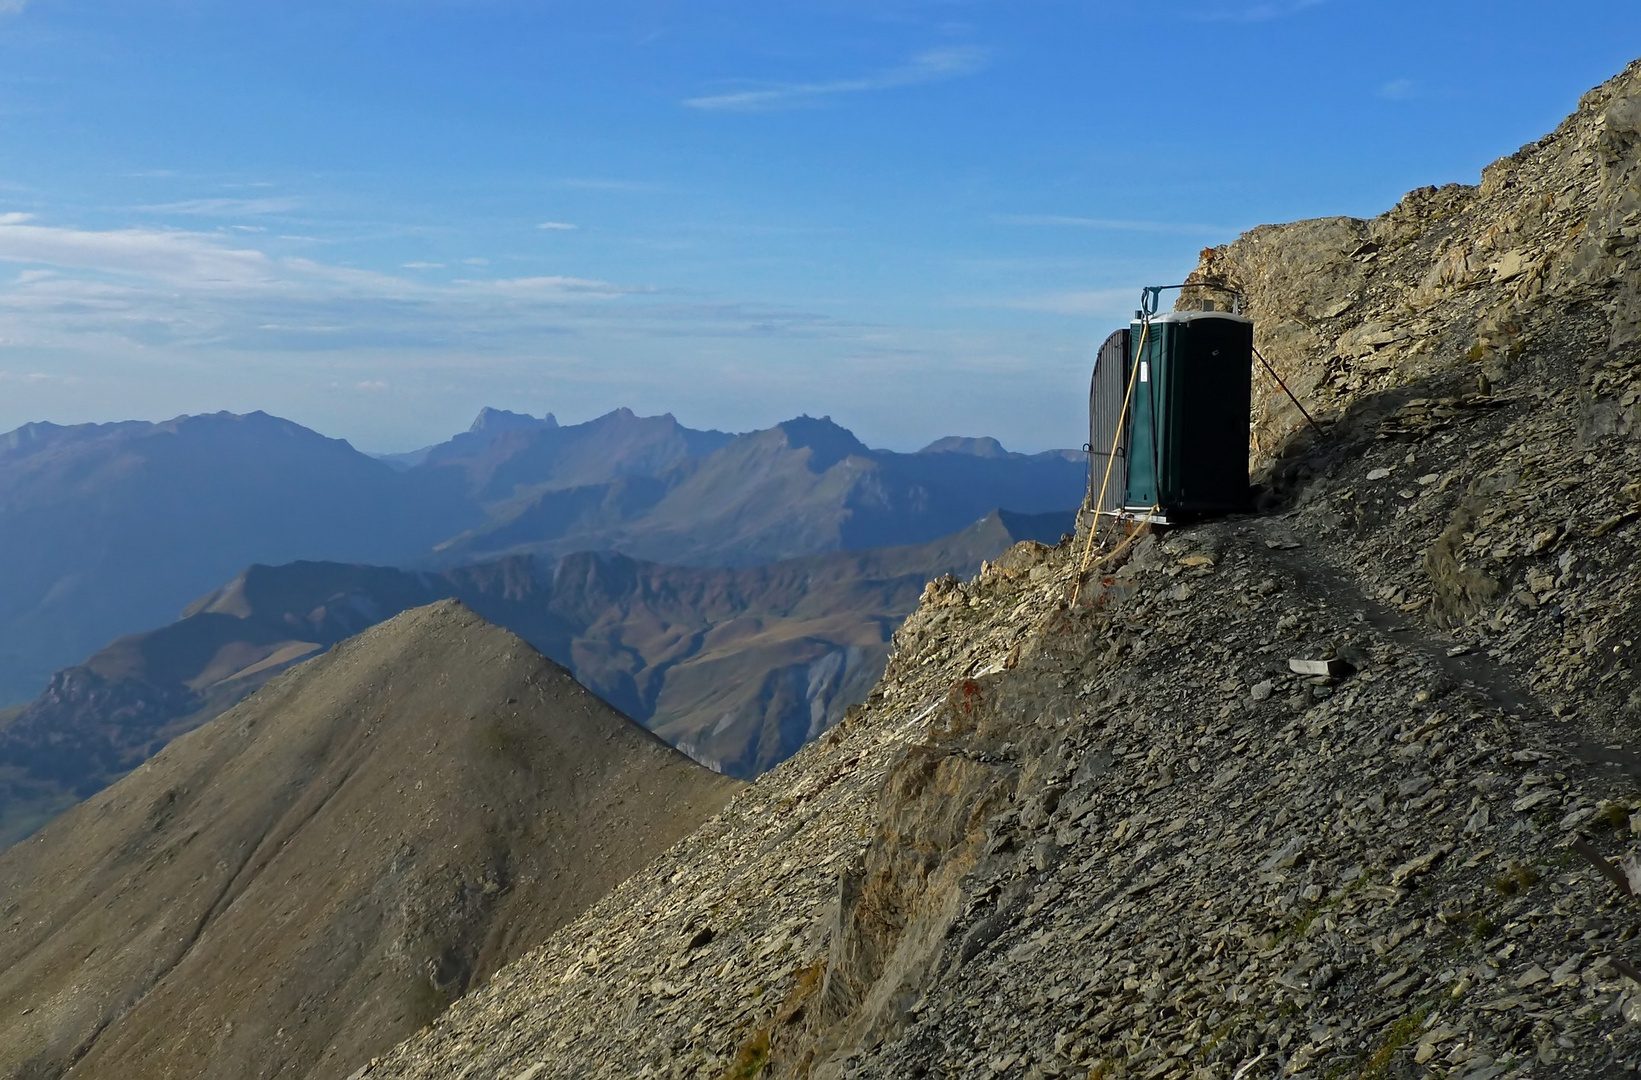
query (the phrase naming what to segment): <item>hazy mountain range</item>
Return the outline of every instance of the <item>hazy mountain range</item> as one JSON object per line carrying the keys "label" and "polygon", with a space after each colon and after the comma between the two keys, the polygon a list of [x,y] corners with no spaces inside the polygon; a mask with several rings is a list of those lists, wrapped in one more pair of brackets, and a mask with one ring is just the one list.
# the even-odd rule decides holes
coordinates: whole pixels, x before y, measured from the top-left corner
{"label": "hazy mountain range", "polygon": [[579,551],[615,552],[660,563],[706,567],[745,566],[829,552],[923,543],[963,529],[994,509],[1030,514],[1066,510],[1080,501],[1085,471],[1080,453],[1008,454],[990,440],[943,440],[914,455],[871,450],[830,420],[802,417],[747,435],[691,430],[669,416],[639,417],[624,409],[576,426],[486,409],[467,433],[412,454],[377,459],[295,424],[263,413],[190,416],[169,421],[64,426],[34,423],[0,436],[0,702],[22,703],[40,692],[53,672],[78,662],[117,637],[169,623],[188,602],[252,565],[314,560],[444,569],[521,553],[548,559]]}
{"label": "hazy mountain range", "polygon": [[0,848],[22,838],[50,817],[119,778],[173,739],[235,704],[280,671],[409,608],[453,597],[570,668],[582,684],[691,755],[735,776],[750,777],[787,757],[838,719],[881,675],[894,628],[914,609],[927,581],[946,572],[964,576],[1020,539],[1055,540],[1073,525],[1070,512],[1029,517],[996,512],[961,532],[927,544],[812,556],[753,567],[685,568],[644,562],[614,553],[579,553],[555,560],[520,555],[450,570],[422,571],[322,562],[253,566],[189,606],[179,621],[120,639],[55,675],[33,703],[0,719]]}

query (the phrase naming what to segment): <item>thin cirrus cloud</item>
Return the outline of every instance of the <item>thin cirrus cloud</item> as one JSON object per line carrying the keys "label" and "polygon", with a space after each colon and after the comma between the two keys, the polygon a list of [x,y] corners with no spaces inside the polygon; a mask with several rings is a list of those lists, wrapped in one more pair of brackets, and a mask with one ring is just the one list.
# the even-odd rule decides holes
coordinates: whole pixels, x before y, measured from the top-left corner
{"label": "thin cirrus cloud", "polygon": [[592,297],[612,298],[650,291],[632,287],[621,286],[603,281],[558,275],[479,281],[462,280],[456,284],[486,290],[502,295],[555,299],[559,298]]}
{"label": "thin cirrus cloud", "polygon": [[1379,87],[1376,95],[1387,100],[1407,100],[1413,98],[1417,91],[1417,85],[1412,79],[1400,78],[1386,83]]}
{"label": "thin cirrus cloud", "polygon": [[1222,6],[1206,11],[1197,12],[1196,18],[1203,21],[1224,22],[1263,22],[1295,14],[1320,5],[1326,0],[1272,0],[1249,5]]}
{"label": "thin cirrus cloud", "polygon": [[868,76],[817,82],[785,83],[686,99],[682,104],[697,110],[737,112],[766,112],[817,106],[832,98],[950,80],[976,74],[987,66],[990,57],[986,50],[968,46],[931,49],[918,54],[902,65]]}
{"label": "thin cirrus cloud", "polygon": [[660,193],[668,190],[666,185],[654,182],[591,177],[580,177],[557,180],[557,185],[564,188],[599,192],[641,194]]}
{"label": "thin cirrus cloud", "polygon": [[249,199],[229,198],[203,198],[170,203],[140,206],[138,210],[151,213],[169,213],[199,216],[226,217],[289,213],[300,205],[297,199],[286,197],[270,197]]}
{"label": "thin cirrus cloud", "polygon": [[13,15],[21,13],[26,5],[26,0],[0,0],[0,16],[9,15]]}
{"label": "thin cirrus cloud", "polygon": [[0,261],[28,266],[12,283],[13,290],[32,286],[49,278],[55,288],[92,285],[105,294],[112,288],[131,294],[154,288],[177,290],[182,297],[237,295],[315,299],[364,298],[382,300],[436,299],[515,287],[515,291],[542,298],[573,295],[586,298],[619,295],[631,290],[588,279],[564,277],[457,283],[452,286],[427,285],[380,272],[333,265],[298,257],[274,257],[253,248],[237,246],[222,234],[139,228],[91,230],[37,224],[31,214],[0,213]]}
{"label": "thin cirrus cloud", "polygon": [[33,224],[31,215],[10,213],[0,215],[0,261],[147,278],[172,284],[189,283],[204,286],[264,283],[274,277],[272,260],[259,251],[229,247],[212,237],[195,233],[137,229],[94,231]]}
{"label": "thin cirrus cloud", "polygon": [[1077,317],[1116,317],[1125,315],[1133,309],[1135,292],[1132,288],[1119,289],[1071,290],[1003,300],[995,305],[1009,309]]}
{"label": "thin cirrus cloud", "polygon": [[539,230],[558,231],[573,231],[579,228],[576,224],[558,221],[544,221],[536,226]]}
{"label": "thin cirrus cloud", "polygon": [[19,266],[12,280],[0,279],[0,340],[19,335],[90,356],[128,358],[131,349],[249,348],[265,353],[341,347],[526,351],[546,336],[585,333],[599,338],[614,333],[662,338],[833,334],[841,329],[822,316],[705,300],[648,288],[567,275],[467,278],[444,282],[270,254],[240,245],[227,234],[139,228],[97,231],[39,224],[27,214],[0,214],[0,262]]}
{"label": "thin cirrus cloud", "polygon": [[1095,218],[1064,215],[1000,215],[995,219],[999,224],[1035,227],[1052,227],[1201,236],[1234,234],[1238,229],[1225,226],[1200,223]]}

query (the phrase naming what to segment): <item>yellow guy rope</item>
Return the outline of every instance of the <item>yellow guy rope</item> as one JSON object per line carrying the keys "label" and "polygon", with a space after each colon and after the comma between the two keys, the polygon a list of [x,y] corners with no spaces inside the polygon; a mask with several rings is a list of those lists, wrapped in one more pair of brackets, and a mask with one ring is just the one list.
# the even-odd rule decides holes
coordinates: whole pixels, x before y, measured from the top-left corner
{"label": "yellow guy rope", "polygon": [[1144,357],[1149,328],[1149,317],[1142,324],[1142,332],[1138,348],[1135,353],[1137,360],[1130,374],[1121,413],[1115,431],[1099,496],[1094,506],[1094,514],[1070,605],[1075,608],[1083,578],[1089,568],[1094,539],[1099,528],[1101,511],[1108,488],[1116,454],[1127,419],[1132,396]]}

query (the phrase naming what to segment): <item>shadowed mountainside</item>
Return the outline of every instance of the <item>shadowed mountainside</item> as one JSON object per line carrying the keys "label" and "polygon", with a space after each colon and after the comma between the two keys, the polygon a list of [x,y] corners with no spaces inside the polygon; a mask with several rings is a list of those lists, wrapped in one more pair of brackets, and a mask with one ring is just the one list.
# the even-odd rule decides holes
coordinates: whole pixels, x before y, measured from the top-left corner
{"label": "shadowed mountainside", "polygon": [[0,1076],[83,1078],[345,1076],[551,932],[720,807],[740,785],[697,766],[578,686],[564,670],[453,601],[399,615],[282,676],[213,722],[176,740],[139,770],[0,856],[0,1015]]}

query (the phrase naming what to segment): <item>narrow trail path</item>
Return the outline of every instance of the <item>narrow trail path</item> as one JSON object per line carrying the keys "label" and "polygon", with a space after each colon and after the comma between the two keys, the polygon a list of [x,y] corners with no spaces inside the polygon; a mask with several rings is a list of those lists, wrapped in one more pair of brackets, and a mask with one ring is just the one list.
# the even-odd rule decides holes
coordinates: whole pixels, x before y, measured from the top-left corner
{"label": "narrow trail path", "polygon": [[1303,587],[1384,634],[1443,673],[1456,686],[1477,695],[1524,722],[1535,724],[1553,733],[1550,741],[1561,745],[1601,773],[1641,783],[1641,752],[1632,744],[1614,743],[1607,733],[1593,731],[1581,721],[1557,722],[1552,709],[1532,692],[1516,672],[1484,651],[1428,625],[1425,621],[1370,598],[1359,579],[1316,553],[1313,545],[1297,541],[1280,516],[1248,519],[1234,528],[1232,534],[1256,552],[1263,552]]}

